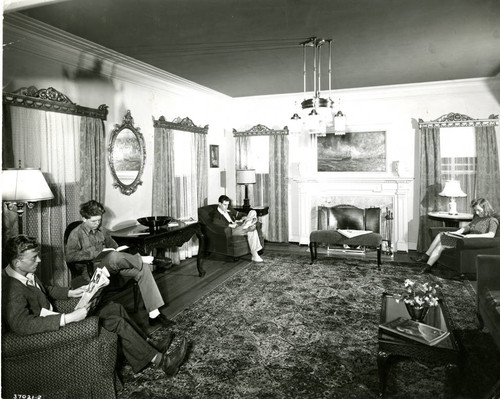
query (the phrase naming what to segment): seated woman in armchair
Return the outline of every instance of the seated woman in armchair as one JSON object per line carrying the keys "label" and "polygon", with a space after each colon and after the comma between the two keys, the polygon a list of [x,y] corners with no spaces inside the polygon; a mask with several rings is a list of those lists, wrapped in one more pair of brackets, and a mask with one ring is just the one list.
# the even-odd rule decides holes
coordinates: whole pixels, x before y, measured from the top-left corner
{"label": "seated woman in armchair", "polygon": [[[491,238],[495,236],[499,224],[498,220],[494,217],[494,210],[488,201],[482,197],[471,202],[471,206],[474,216],[469,224],[452,233],[443,232],[438,234],[434,239],[429,248],[422,256],[413,260],[426,263],[426,267],[422,270],[422,274],[431,272],[433,266],[446,248],[455,248],[458,239],[462,238],[467,239],[478,237]],[[454,234],[461,234],[463,237],[452,235]]]}
{"label": "seated woman in armchair", "polygon": [[219,206],[218,204],[217,212],[214,212],[212,222],[216,225],[233,228],[233,235],[246,235],[252,256],[252,261],[257,262],[263,262],[263,260],[258,253],[262,248],[256,227],[257,219],[257,214],[253,209],[247,215],[238,212],[231,208],[229,208],[230,198],[225,195],[221,195],[218,200]]}

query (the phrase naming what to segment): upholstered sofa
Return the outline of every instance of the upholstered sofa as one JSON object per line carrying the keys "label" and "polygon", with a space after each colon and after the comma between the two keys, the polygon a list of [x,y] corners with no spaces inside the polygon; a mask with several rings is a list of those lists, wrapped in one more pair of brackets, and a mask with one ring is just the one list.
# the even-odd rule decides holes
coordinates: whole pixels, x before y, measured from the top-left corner
{"label": "upholstered sofa", "polygon": [[[478,255],[500,255],[500,229],[497,229],[495,237],[491,238],[480,238],[458,239],[456,248],[445,249],[439,258],[438,263],[450,268],[471,279],[476,279],[476,259]],[[458,228],[442,227],[431,227],[430,232],[433,239],[438,233],[448,231],[456,231]]]}
{"label": "upholstered sofa", "polygon": [[[201,226],[202,232],[205,237],[205,250],[206,254],[213,253],[225,255],[234,259],[250,254],[250,250],[246,236],[236,236],[232,234],[232,228],[212,224],[213,217],[213,213],[217,211],[218,204],[212,204],[198,208],[198,220]],[[261,230],[261,225],[259,222],[257,226],[262,247],[264,247],[264,241]]]}
{"label": "upholstered sofa", "polygon": [[[116,389],[120,384],[115,372],[117,356],[117,335],[98,327],[98,317],[93,316],[77,323],[72,323],[57,331],[24,336],[2,331],[1,357],[2,361],[2,398],[24,397],[59,398],[116,398]],[[65,301],[56,301],[57,310],[66,313],[75,308],[78,298]]]}

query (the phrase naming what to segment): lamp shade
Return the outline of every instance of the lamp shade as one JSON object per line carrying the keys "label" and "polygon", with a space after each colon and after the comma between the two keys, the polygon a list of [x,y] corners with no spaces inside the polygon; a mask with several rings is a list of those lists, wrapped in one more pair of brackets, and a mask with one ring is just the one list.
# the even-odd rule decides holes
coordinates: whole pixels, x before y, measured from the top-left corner
{"label": "lamp shade", "polygon": [[256,182],[256,177],[255,170],[253,169],[246,169],[244,170],[236,170],[236,183],[239,184],[255,184]]}
{"label": "lamp shade", "polygon": [[2,197],[3,201],[22,202],[33,202],[52,199],[53,195],[40,169],[26,169],[6,169],[2,170]]}
{"label": "lamp shade", "polygon": [[447,180],[445,184],[443,191],[439,193],[440,196],[449,197],[465,197],[468,195],[467,194],[463,192],[460,186],[460,182],[457,180]]}

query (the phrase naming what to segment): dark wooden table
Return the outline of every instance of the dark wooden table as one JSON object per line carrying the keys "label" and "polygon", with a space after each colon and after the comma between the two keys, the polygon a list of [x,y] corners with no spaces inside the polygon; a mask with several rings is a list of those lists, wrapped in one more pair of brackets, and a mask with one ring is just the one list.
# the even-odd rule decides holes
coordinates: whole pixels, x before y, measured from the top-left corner
{"label": "dark wooden table", "polygon": [[161,227],[152,233],[147,227],[140,225],[132,226],[111,232],[113,239],[120,245],[128,245],[132,253],[139,253],[142,255],[149,255],[153,249],[162,249],[182,246],[186,241],[187,243],[195,234],[199,241],[199,251],[197,257],[197,267],[200,278],[204,276],[206,272],[202,267],[202,255],[204,252],[204,236],[201,230],[201,226],[198,222],[189,224],[174,220],[179,226],[165,227]]}
{"label": "dark wooden table", "polygon": [[[463,351],[460,343],[455,337],[446,305],[444,300],[440,300],[440,305],[436,307],[431,307],[423,322],[427,324],[445,331],[449,331],[450,335],[444,340],[433,346],[426,345],[403,337],[394,336],[379,329],[378,336],[378,354],[377,358],[380,384],[380,397],[384,396],[386,388],[387,379],[392,359],[398,357],[404,357],[432,364],[444,364],[449,372],[451,381],[447,385],[455,391],[451,397],[460,390],[460,373],[463,367]],[[402,317],[410,318],[403,301],[397,302],[391,294],[382,294],[382,307],[380,317],[380,324]]]}

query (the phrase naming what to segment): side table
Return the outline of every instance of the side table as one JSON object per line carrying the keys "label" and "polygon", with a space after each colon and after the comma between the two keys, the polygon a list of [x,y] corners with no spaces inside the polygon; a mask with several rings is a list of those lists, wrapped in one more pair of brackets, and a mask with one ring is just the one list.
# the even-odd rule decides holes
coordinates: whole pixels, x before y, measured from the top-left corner
{"label": "side table", "polygon": [[473,214],[467,213],[460,213],[453,215],[446,212],[428,212],[428,217],[435,220],[439,220],[444,222],[445,227],[455,227],[459,228],[461,223],[469,222],[473,218]]}

